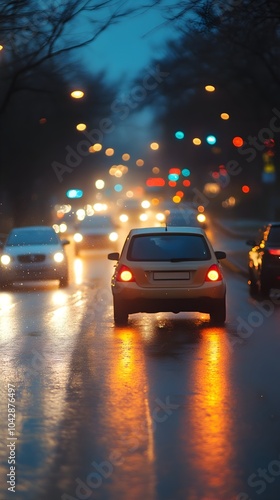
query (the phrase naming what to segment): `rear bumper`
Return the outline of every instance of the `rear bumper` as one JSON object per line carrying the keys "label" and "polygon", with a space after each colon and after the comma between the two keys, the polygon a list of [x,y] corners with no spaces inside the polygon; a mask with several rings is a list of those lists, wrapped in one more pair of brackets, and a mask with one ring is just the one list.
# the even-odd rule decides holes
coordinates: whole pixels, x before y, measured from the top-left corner
{"label": "rear bumper", "polygon": [[143,289],[130,287],[125,289],[117,286],[111,288],[115,302],[121,307],[125,308],[128,313],[145,312],[204,312],[208,313],[221,301],[225,298],[226,289],[225,284],[222,282],[213,286],[210,282],[208,287],[203,289],[199,288],[179,289]]}

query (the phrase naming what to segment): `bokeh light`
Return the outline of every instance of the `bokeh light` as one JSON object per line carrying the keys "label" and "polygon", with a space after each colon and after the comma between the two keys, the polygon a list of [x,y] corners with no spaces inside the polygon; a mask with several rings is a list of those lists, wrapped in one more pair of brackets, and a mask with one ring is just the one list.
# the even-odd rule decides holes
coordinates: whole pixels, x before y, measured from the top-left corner
{"label": "bokeh light", "polygon": [[206,85],[205,88],[206,91],[209,92],[213,92],[215,91],[215,87],[212,85]]}
{"label": "bokeh light", "polygon": [[80,98],[84,97],[84,92],[81,90],[75,89],[77,90],[72,91],[70,95],[72,96],[70,97],[77,99],[82,99]]}
{"label": "bokeh light", "polygon": [[200,138],[195,137],[192,141],[194,145],[199,146],[197,145],[201,145],[202,142]]}
{"label": "bokeh light", "polygon": [[239,136],[235,136],[232,141],[233,145],[236,147],[241,147],[244,143],[243,139]]}

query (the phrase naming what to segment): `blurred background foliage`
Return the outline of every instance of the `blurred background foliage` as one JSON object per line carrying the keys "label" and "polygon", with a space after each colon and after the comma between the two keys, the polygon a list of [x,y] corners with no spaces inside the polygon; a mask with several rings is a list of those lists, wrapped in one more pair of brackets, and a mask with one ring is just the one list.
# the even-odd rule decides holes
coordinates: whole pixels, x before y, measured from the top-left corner
{"label": "blurred background foliage", "polygon": [[[261,198],[277,206],[277,195],[279,188],[279,142],[280,116],[280,45],[280,5],[278,1],[247,0],[241,1],[184,1],[166,3],[159,0],[139,6],[139,22],[144,22],[146,8],[162,7],[167,23],[173,23],[177,31],[177,39],[166,42],[164,58],[151,57],[151,66],[169,74],[154,90],[147,94],[134,113],[147,109],[153,114],[153,127],[160,132],[161,149],[159,158],[164,171],[171,167],[190,168],[192,175],[192,185],[203,191],[204,184],[213,180],[211,175],[232,160],[237,161],[243,171],[241,175],[231,176],[212,205],[219,211],[223,202],[231,192],[241,199],[240,190],[243,184],[250,185],[250,195],[239,203],[240,210],[256,213],[257,207],[255,201]],[[18,0],[14,1],[0,1],[1,44],[0,59],[1,68],[0,91],[0,152],[1,172],[0,195],[2,220],[11,220],[13,224],[48,223],[53,194],[60,193],[62,188],[52,167],[53,159],[65,164],[65,147],[70,144],[74,149],[81,137],[74,126],[78,122],[86,122],[89,129],[98,128],[101,119],[112,114],[112,105],[118,94],[118,89],[102,74],[84,65],[81,51],[83,47],[92,44],[103,30],[109,30],[111,25],[133,14],[133,10],[124,7],[122,2],[110,1],[99,2],[75,0],[41,2]],[[273,160],[276,170],[276,177],[272,183],[263,183],[262,174],[264,166],[263,154],[267,151],[263,141],[269,136],[274,138]],[[102,168],[97,158],[85,156],[77,169],[71,175],[71,181],[93,170]],[[89,33],[74,32],[73,27],[82,14],[92,21]],[[204,143],[198,148],[191,141],[195,136],[204,138],[213,133],[218,142],[212,147]],[[69,95],[74,86],[87,89],[85,99],[77,105]],[[236,135],[244,139],[242,154],[231,142]],[[132,89],[143,84],[143,74],[130,82]],[[205,92],[205,85],[215,85],[215,92]],[[179,130],[185,134],[182,140],[176,139],[175,134]],[[229,120],[220,119],[223,112],[229,115]],[[255,154],[246,153],[246,147],[253,148]],[[271,129],[271,121],[276,115],[275,128]]]}

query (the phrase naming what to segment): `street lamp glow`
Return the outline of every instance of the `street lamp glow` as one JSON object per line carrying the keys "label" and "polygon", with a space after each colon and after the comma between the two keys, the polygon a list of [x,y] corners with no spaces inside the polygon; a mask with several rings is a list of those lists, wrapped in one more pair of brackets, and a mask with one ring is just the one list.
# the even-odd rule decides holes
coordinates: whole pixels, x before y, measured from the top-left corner
{"label": "street lamp glow", "polygon": [[4,46],[2,45],[0,45],[0,50],[1,52],[4,48]]}
{"label": "street lamp glow", "polygon": [[98,179],[95,183],[96,188],[98,189],[102,189],[104,188],[105,184],[104,180],[100,179]]}
{"label": "street lamp glow", "polygon": [[214,92],[216,90],[214,86],[212,85],[206,85],[205,88],[206,91],[209,92]]}
{"label": "street lamp glow", "polygon": [[86,128],[86,124],[82,123],[80,123],[76,125],[76,129],[79,131],[84,131]]}
{"label": "street lamp glow", "polygon": [[81,90],[76,90],[72,91],[70,95],[71,95],[72,98],[79,99],[83,97],[84,97],[84,92]]}
{"label": "street lamp glow", "polygon": [[155,142],[154,142],[150,144],[150,148],[153,150],[158,150],[159,148],[159,144]]}
{"label": "street lamp glow", "polygon": [[124,153],[122,156],[122,158],[124,161],[128,161],[130,159],[130,155],[128,153]]}
{"label": "street lamp glow", "polygon": [[230,117],[228,113],[223,113],[225,112],[221,113],[221,116],[220,114],[221,119],[226,120],[228,120]]}
{"label": "street lamp glow", "polygon": [[201,139],[196,137],[197,138],[195,138],[192,140],[193,144],[197,146],[200,145],[201,145],[202,142]]}
{"label": "street lamp glow", "polygon": [[114,154],[114,149],[112,148],[107,148],[105,151],[105,155],[108,156],[113,156]]}

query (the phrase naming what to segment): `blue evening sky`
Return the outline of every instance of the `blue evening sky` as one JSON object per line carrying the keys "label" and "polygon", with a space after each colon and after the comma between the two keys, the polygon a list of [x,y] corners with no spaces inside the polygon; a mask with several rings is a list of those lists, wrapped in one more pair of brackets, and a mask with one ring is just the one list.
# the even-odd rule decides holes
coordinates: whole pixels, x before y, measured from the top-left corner
{"label": "blue evening sky", "polygon": [[85,59],[88,65],[99,70],[105,70],[109,79],[118,82],[121,80],[124,84],[139,74],[139,71],[148,67],[151,59],[165,54],[165,43],[168,39],[176,37],[176,31],[175,26],[171,23],[167,23],[163,16],[163,12],[161,7],[157,7],[146,11],[144,14],[136,14],[122,20],[117,24],[111,26],[99,36],[95,42],[84,50],[85,55]]}

